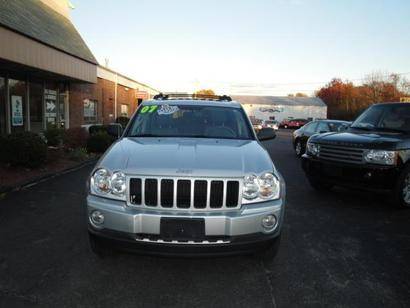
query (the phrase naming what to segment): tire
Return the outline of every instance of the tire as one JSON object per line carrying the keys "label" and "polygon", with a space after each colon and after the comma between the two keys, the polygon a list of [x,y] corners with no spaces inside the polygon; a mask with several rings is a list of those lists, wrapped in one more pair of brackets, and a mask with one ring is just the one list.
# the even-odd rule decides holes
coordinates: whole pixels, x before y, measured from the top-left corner
{"label": "tire", "polygon": [[260,249],[255,252],[254,256],[263,260],[264,261],[272,261],[276,256],[279,250],[281,239],[281,235],[279,235],[279,236],[273,239],[264,247]]}
{"label": "tire", "polygon": [[300,140],[296,140],[295,145],[295,152],[297,157],[301,157],[304,153],[303,145],[302,144]]}
{"label": "tire", "polygon": [[100,258],[103,258],[109,256],[113,254],[113,250],[105,243],[98,237],[90,233],[89,234],[89,242],[90,248],[93,253]]}
{"label": "tire", "polygon": [[402,171],[397,181],[396,187],[395,188],[393,192],[393,200],[394,204],[400,208],[405,209],[410,209],[410,165],[407,165]]}
{"label": "tire", "polygon": [[308,177],[308,180],[312,188],[317,191],[328,191],[332,189],[333,185],[329,183],[326,183],[317,179],[310,177]]}

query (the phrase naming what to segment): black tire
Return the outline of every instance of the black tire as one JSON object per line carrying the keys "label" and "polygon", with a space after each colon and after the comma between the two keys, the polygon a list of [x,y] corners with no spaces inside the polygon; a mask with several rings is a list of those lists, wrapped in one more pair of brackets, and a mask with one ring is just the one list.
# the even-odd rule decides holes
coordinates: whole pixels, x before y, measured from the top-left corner
{"label": "black tire", "polygon": [[[397,181],[397,183],[395,188],[393,192],[393,201],[396,206],[403,209],[410,209],[410,200],[408,196],[406,202],[405,194],[405,190],[406,186],[410,185],[410,165],[407,165],[402,171]],[[406,187],[409,191],[410,187]]]}
{"label": "black tire", "polygon": [[281,235],[279,235],[279,236],[273,239],[262,248],[256,251],[254,255],[255,257],[260,258],[264,261],[272,261],[276,256],[279,250],[281,239]]}
{"label": "black tire", "polygon": [[334,185],[329,183],[326,183],[315,178],[309,177],[308,180],[312,188],[318,191],[327,191],[331,190]]}
{"label": "black tire", "polygon": [[298,138],[295,143],[295,152],[297,157],[301,157],[304,153],[304,148],[300,140]]}
{"label": "black tire", "polygon": [[93,234],[89,233],[89,242],[90,248],[93,253],[100,258],[103,258],[109,256],[113,254],[113,251],[111,247],[110,247],[98,237]]}

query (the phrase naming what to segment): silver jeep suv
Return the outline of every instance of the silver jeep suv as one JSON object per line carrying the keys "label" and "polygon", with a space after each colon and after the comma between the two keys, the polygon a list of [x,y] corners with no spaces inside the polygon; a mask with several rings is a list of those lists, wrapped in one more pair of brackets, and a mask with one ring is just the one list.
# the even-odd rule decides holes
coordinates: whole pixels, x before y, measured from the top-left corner
{"label": "silver jeep suv", "polygon": [[113,247],[146,253],[165,254],[186,254],[190,255],[268,252],[274,255],[278,248],[285,207],[285,182],[259,140],[273,139],[275,134],[272,128],[264,128],[256,135],[249,120],[240,104],[226,96],[177,98],[167,95],[158,95],[152,100],[143,102],[131,119],[121,137],[107,151],[94,168],[90,177],[87,201],[88,225],[91,249],[98,254],[104,254]]}

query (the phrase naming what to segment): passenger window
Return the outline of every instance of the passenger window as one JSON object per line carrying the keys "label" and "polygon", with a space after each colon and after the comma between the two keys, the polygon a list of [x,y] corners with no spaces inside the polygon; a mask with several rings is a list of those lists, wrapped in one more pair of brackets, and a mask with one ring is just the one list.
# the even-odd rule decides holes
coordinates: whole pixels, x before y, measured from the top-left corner
{"label": "passenger window", "polygon": [[315,130],[320,133],[321,132],[329,132],[330,130],[328,124],[325,122],[320,122],[318,125],[317,129]]}
{"label": "passenger window", "polygon": [[308,124],[305,127],[304,132],[307,133],[314,133],[317,126],[317,122],[312,123]]}

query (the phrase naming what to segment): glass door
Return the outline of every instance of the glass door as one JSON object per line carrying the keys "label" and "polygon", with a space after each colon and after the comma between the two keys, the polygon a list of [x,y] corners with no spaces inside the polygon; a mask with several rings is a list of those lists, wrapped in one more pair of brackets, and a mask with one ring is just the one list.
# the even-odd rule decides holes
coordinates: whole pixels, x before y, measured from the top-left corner
{"label": "glass door", "polygon": [[6,95],[5,82],[5,78],[1,77],[0,78],[0,135],[5,135],[6,133]]}

